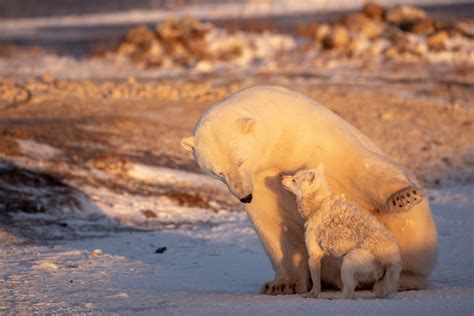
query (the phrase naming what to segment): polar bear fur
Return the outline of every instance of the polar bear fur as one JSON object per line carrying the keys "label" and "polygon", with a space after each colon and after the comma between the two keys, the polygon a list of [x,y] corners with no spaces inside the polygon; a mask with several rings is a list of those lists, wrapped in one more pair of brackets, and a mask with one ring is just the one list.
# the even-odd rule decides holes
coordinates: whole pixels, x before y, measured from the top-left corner
{"label": "polar bear fur", "polygon": [[[437,257],[437,233],[427,198],[417,200],[418,204],[408,207],[393,203],[404,199],[400,194],[419,187],[417,180],[403,168],[392,161],[363,134],[327,108],[296,92],[281,87],[267,86],[258,86],[237,92],[208,109],[198,120],[191,136],[183,139],[180,144],[187,150],[192,152],[198,164],[203,170],[225,183],[232,194],[240,200],[247,202],[247,213],[272,263],[276,277],[262,286],[262,292],[268,294],[306,293],[311,287],[308,264],[308,256],[305,245],[303,220],[298,213],[296,203],[292,194],[283,189],[279,180],[279,173],[292,174],[301,169],[311,169],[323,162],[331,190],[337,195],[342,195],[376,217],[394,234],[400,248],[403,262],[403,269],[400,279],[401,289],[421,289],[425,287]],[[321,270],[323,283],[341,288],[340,263],[332,257],[323,257]]]}

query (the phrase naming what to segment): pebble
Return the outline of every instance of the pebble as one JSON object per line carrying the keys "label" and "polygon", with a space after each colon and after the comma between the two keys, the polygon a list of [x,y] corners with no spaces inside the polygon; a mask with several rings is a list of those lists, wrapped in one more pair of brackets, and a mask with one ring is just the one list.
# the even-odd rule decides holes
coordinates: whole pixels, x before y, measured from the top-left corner
{"label": "pebble", "polygon": [[93,256],[99,256],[103,254],[101,253],[103,253],[101,249],[96,249],[92,251],[91,254]]}
{"label": "pebble", "polygon": [[167,248],[165,245],[164,247],[160,247],[155,250],[155,253],[159,254],[163,254],[166,250],[167,252]]}

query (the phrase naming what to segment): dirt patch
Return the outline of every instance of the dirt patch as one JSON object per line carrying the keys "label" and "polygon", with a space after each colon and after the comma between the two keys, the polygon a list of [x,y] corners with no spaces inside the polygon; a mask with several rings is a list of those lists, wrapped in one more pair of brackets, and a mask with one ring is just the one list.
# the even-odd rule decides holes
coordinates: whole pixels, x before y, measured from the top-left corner
{"label": "dirt patch", "polygon": [[2,137],[0,139],[0,153],[9,156],[21,156],[22,152],[16,141],[12,138]]}

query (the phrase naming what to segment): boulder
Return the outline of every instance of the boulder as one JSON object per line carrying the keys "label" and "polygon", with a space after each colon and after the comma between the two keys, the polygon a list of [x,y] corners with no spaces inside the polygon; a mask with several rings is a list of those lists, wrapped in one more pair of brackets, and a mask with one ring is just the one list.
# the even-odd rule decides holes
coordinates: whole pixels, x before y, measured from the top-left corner
{"label": "boulder", "polygon": [[363,7],[363,13],[372,20],[381,21],[383,20],[385,13],[385,8],[381,6],[374,2],[367,2]]}
{"label": "boulder", "polygon": [[323,43],[324,47],[328,49],[339,48],[344,46],[348,44],[350,38],[349,37],[349,33],[346,27],[345,27],[341,25],[336,25],[336,26],[332,28],[329,34],[324,38]]}
{"label": "boulder", "polygon": [[383,23],[372,20],[365,15],[361,13],[354,13],[346,15],[343,19],[343,22],[350,32],[359,33],[370,39],[376,38],[380,36],[384,29]]}
{"label": "boulder", "polygon": [[330,28],[329,24],[323,23],[318,26],[315,33],[315,38],[316,42],[321,43],[322,43],[327,36],[328,36],[331,31],[331,26]]}
{"label": "boulder", "polygon": [[432,35],[427,38],[427,44],[430,50],[437,51],[445,50],[447,47],[446,43],[449,38],[449,34],[445,31],[441,31]]}
{"label": "boulder", "polygon": [[426,35],[433,33],[435,30],[434,24],[432,20],[428,18],[417,22],[410,27],[409,31],[413,33],[419,34]]}
{"label": "boulder", "polygon": [[426,12],[422,10],[415,7],[403,5],[401,6],[397,6],[392,8],[388,10],[385,16],[386,22],[397,25],[401,25],[414,24],[423,20],[427,18]]}
{"label": "boulder", "polygon": [[150,43],[156,39],[155,35],[148,27],[144,26],[137,26],[127,31],[125,35],[125,41],[128,43],[135,45],[142,45],[146,44],[146,45]]}

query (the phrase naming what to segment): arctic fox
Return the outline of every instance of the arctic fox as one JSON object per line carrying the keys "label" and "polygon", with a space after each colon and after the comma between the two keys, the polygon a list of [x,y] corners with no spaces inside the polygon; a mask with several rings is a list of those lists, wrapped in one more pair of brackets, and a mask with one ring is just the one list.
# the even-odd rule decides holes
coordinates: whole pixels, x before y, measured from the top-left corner
{"label": "arctic fox", "polygon": [[298,210],[305,221],[305,237],[306,245],[309,256],[309,264],[313,287],[306,297],[318,297],[321,287],[321,257],[330,256],[342,259],[341,271],[342,287],[342,298],[353,299],[356,286],[360,283],[366,283],[376,281],[373,289],[377,297],[384,298],[393,294],[399,289],[399,281],[402,264],[399,248],[393,235],[377,219],[350,202],[333,194],[324,175],[324,166],[320,163],[316,169],[299,171],[293,176],[281,176],[282,186],[296,195]]}

